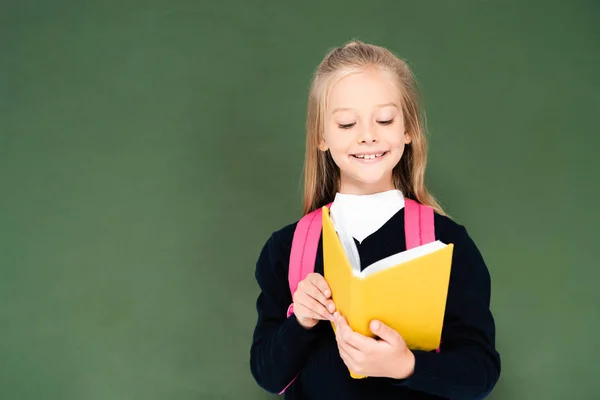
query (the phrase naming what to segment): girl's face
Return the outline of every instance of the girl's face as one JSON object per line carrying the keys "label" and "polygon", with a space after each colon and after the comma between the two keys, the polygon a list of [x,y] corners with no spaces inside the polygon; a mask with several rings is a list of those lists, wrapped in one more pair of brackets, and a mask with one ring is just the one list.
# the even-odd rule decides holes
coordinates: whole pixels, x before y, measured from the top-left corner
{"label": "girl's face", "polygon": [[324,135],[319,147],[323,151],[329,150],[334,161],[340,169],[341,181],[340,192],[351,194],[370,194],[394,189],[391,172],[401,159],[405,145],[411,142],[405,131],[400,94],[391,80],[378,70],[372,69],[344,77],[333,87],[327,100]]}

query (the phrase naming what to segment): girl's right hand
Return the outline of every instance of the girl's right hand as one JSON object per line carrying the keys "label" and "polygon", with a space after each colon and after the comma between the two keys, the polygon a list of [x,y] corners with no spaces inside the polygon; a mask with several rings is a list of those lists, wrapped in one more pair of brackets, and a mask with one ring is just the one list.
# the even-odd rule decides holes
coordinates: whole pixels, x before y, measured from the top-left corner
{"label": "girl's right hand", "polygon": [[331,298],[331,291],[323,276],[317,273],[312,273],[299,283],[296,291],[293,297],[293,305],[294,313],[298,321],[305,329],[309,329],[315,326],[319,320],[333,320],[333,314],[335,311],[335,306]]}

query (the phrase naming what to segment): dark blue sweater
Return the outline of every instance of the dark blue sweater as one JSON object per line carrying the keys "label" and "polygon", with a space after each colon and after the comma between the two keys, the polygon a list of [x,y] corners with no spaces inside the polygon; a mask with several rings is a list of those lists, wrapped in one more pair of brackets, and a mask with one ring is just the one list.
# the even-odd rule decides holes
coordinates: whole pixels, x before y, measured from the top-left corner
{"label": "dark blue sweater", "polygon": [[[339,354],[332,328],[328,321],[320,321],[314,330],[304,330],[293,315],[286,319],[286,311],[292,300],[287,279],[290,250],[296,223],[287,226],[271,235],[261,252],[256,267],[256,278],[261,291],[257,301],[258,320],[254,331],[250,360],[251,371],[257,383],[268,392],[278,393],[299,373],[298,379],[286,391],[285,399],[395,399],[440,399],[467,400],[484,398],[493,389],[500,376],[500,357],[495,348],[495,324],[490,309],[490,275],[481,255],[465,228],[446,217],[435,214],[436,239],[455,245],[442,337],[441,353],[416,351],[414,375],[404,380],[381,378],[352,379]],[[404,223],[404,211],[400,210],[382,227],[358,245],[362,266],[366,266],[392,254],[405,250]],[[322,248],[320,244],[314,271],[323,274]]]}

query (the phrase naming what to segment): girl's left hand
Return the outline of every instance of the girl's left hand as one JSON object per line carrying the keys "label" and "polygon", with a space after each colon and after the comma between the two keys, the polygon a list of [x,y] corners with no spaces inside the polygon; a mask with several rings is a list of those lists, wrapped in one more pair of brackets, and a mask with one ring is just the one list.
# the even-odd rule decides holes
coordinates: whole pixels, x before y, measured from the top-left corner
{"label": "girl's left hand", "polygon": [[352,330],[343,316],[337,311],[334,315],[334,321],[336,329],[336,339],[341,357],[348,368],[355,373],[363,376],[376,377],[387,377],[397,379],[403,379],[409,377],[414,371],[415,360],[414,356],[398,332],[379,321],[371,321],[370,327],[373,333],[378,336],[379,340],[362,335]]}

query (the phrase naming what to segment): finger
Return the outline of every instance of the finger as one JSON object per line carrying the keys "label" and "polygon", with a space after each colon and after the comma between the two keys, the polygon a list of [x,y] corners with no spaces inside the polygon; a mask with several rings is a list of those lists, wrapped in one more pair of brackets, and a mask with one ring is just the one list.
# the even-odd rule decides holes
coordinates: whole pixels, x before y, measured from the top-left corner
{"label": "finger", "polygon": [[345,348],[339,345],[338,344],[338,348],[340,356],[348,368],[353,369],[354,365],[354,362],[352,358],[348,353]]}
{"label": "finger", "polygon": [[321,320],[325,320],[328,318],[326,318],[320,314],[298,303],[297,303],[294,308],[294,314],[299,318],[306,319]]}
{"label": "finger", "polygon": [[359,352],[359,350],[346,341],[345,338],[351,330],[348,325],[339,325],[339,313],[335,312],[338,315],[337,320],[334,315],[334,323],[336,327],[335,336],[336,336],[336,340],[339,346],[343,347],[348,353],[355,355],[355,352]]}
{"label": "finger", "polygon": [[349,345],[341,339],[338,342],[338,349],[340,356],[350,371],[357,373],[360,371],[360,365],[364,364],[365,360],[365,355],[359,351]]}
{"label": "finger", "polygon": [[392,345],[396,344],[400,341],[400,337],[399,333],[390,327],[381,322],[382,321],[374,320],[370,324],[370,328],[372,332],[376,335],[382,340]]}
{"label": "finger", "polygon": [[308,280],[315,286],[319,289],[322,294],[327,298],[331,298],[331,291],[326,281],[322,275],[315,273],[308,275]]}
{"label": "finger", "polygon": [[340,334],[343,339],[348,345],[361,352],[365,351],[372,346],[376,344],[376,342],[373,338],[367,337],[357,332],[353,331],[347,322],[345,318],[336,312],[334,316],[335,319],[337,314],[337,324],[340,328]]}
{"label": "finger", "polygon": [[344,343],[346,342],[344,338],[351,330],[346,320],[342,319],[341,315],[337,310],[333,315],[333,320],[336,327],[336,335],[339,341],[343,341]]}
{"label": "finger", "polygon": [[317,301],[321,304],[328,309],[328,313],[331,314],[335,311],[335,306],[333,301],[327,299],[320,289],[311,282],[309,282],[302,286],[302,291]]}
{"label": "finger", "polygon": [[363,358],[363,353],[358,349],[354,347],[344,340],[343,336],[341,335],[336,338],[339,350],[343,351],[350,360],[355,363],[359,360]]}
{"label": "finger", "polygon": [[330,313],[329,313],[325,306],[307,294],[308,293],[300,292],[295,296],[295,302],[301,304],[307,308],[316,312],[322,315],[325,319],[332,320],[334,316]]}
{"label": "finger", "polygon": [[308,280],[303,282],[299,285],[299,289],[320,303],[326,306],[328,302],[328,299],[314,283]]}
{"label": "finger", "polygon": [[[296,302],[294,308],[294,313],[298,316],[304,318],[309,318],[323,320],[330,320],[327,312],[322,306],[314,308],[305,304],[301,302]],[[319,305],[315,301],[314,304]]]}

